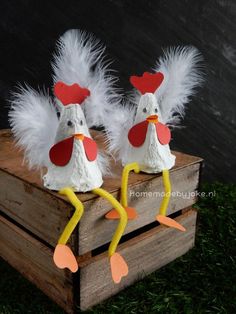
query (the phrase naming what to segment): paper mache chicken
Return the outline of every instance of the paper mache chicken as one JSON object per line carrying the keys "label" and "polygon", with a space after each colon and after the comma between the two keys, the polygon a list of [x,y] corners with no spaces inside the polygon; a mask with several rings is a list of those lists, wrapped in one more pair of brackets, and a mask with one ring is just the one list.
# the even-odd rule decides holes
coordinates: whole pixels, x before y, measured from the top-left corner
{"label": "paper mache chicken", "polygon": [[100,188],[103,183],[102,175],[106,174],[107,166],[107,161],[104,155],[98,151],[96,143],[92,138],[89,132],[89,127],[102,125],[104,115],[110,115],[120,100],[113,85],[114,77],[110,75],[107,69],[107,65],[102,62],[104,50],[99,41],[87,34],[78,30],[69,30],[59,39],[53,65],[54,75],[54,91],[55,99],[50,98],[46,93],[36,91],[28,87],[20,87],[19,91],[13,95],[12,105],[9,114],[9,121],[16,140],[16,145],[24,150],[24,156],[30,169],[35,168],[39,169],[48,168],[43,177],[44,186],[51,190],[55,190],[67,197],[71,204],[75,207],[75,211],[64,230],[55,249],[53,259],[58,268],[69,268],[72,272],[76,272],[78,268],[78,263],[72,251],[66,244],[71,234],[83,215],[84,208],[75,192],[85,192],[89,191],[104,198],[109,201],[119,214],[120,220],[109,247],[108,251],[112,277],[115,283],[119,283],[122,277],[128,275],[128,267],[122,256],[115,251],[125,229],[128,220],[126,211],[116,199],[106,191]]}
{"label": "paper mache chicken", "polygon": [[[202,82],[202,78],[200,64],[202,59],[196,48],[192,47],[178,47],[167,50],[157,63],[152,73],[145,72],[142,76],[130,76],[130,82],[136,90],[133,100],[122,106],[118,106],[104,121],[109,144],[109,149],[122,162],[124,169],[123,173],[127,183],[128,179],[129,172],[133,170],[137,173],[140,171],[153,174],[158,173],[162,173],[165,193],[156,218],[159,223],[184,231],[186,229],[174,220],[166,216],[168,206],[171,192],[171,185],[169,177],[169,171],[175,164],[175,156],[171,153],[169,145],[171,138],[171,132],[169,127],[175,127],[179,123],[185,112],[185,106],[189,101],[189,97],[195,92],[195,88],[199,86]],[[128,207],[127,196],[127,191],[123,191],[123,203],[127,209],[128,217],[131,219],[135,217],[135,210]],[[114,209],[106,215],[111,219],[116,219],[120,216]],[[127,188],[127,184],[123,188]]]}

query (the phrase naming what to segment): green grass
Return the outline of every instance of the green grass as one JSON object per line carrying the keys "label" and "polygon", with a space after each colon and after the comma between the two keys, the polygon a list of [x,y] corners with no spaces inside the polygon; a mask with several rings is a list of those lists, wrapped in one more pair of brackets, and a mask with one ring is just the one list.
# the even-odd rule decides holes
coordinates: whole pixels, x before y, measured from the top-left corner
{"label": "green grass", "polygon": [[[199,313],[236,313],[236,185],[225,185],[217,183],[213,185],[204,184],[202,190],[206,192],[215,191],[215,195],[211,197],[207,196],[201,198],[197,205],[199,216],[196,245],[190,252],[122,292],[116,296],[86,312],[87,313]],[[63,312],[38,290],[3,261],[0,264],[0,313],[4,314],[23,313],[45,314],[53,313],[58,314]]]}

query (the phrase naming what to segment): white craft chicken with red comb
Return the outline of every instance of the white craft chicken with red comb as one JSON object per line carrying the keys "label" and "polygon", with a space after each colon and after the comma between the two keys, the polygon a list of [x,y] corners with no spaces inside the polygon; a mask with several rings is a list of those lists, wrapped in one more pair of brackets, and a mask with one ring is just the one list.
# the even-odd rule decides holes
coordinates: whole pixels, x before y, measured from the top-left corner
{"label": "white craft chicken with red comb", "polygon": [[[106,174],[107,160],[98,150],[95,142],[91,137],[88,128],[101,125],[104,117],[112,112],[120,98],[113,86],[114,78],[110,74],[104,61],[104,47],[93,36],[79,30],[68,30],[59,40],[54,58],[53,68],[54,72],[54,90],[55,100],[44,93],[36,91],[28,87],[21,87],[18,93],[15,93],[9,115],[11,127],[16,140],[16,144],[24,151],[24,157],[30,169],[35,168],[48,172],[43,176],[44,186],[49,189],[54,190],[67,197],[68,201],[75,207],[75,212],[70,219],[60,237],[54,252],[53,260],[59,269],[67,268],[76,273],[79,266],[76,258],[67,243],[73,231],[83,215],[84,211],[83,205],[75,192],[85,192],[89,191],[106,199],[119,213],[119,222],[113,236],[108,250],[108,254],[112,278],[115,283],[119,283],[122,278],[128,274],[128,267],[122,256],[115,251],[124,232],[127,222],[127,213],[121,204],[108,192],[100,188],[103,182],[102,175]],[[60,115],[58,120],[56,106],[58,107]]]}
{"label": "white craft chicken with red comb", "polygon": [[141,94],[134,122],[134,126],[129,129],[128,136],[130,144],[127,153],[127,162],[138,162],[139,164],[140,170],[149,173],[158,173],[165,169],[169,169],[173,167],[175,163],[175,156],[170,152],[169,143],[171,139],[171,133],[169,128],[162,121],[160,106],[154,94],[160,86],[165,76],[160,72],[153,74],[145,72],[142,77],[133,76],[129,79],[131,83]]}
{"label": "white craft chicken with red comb", "polygon": [[62,107],[60,113],[60,120],[54,144],[49,151],[50,162],[47,173],[43,178],[45,187],[54,190],[59,190],[66,186],[72,187],[74,191],[80,191],[85,192],[101,186],[103,182],[102,175],[98,165],[97,158],[98,151],[96,142],[92,139],[88,129],[84,114],[81,106],[86,98],[90,96],[90,91],[86,88],[82,88],[76,83],[69,86],[62,82],[57,82],[54,87],[54,94],[60,102]]}
{"label": "white craft chicken with red comb", "polygon": [[[156,217],[157,221],[168,226],[184,231],[185,229],[174,220],[166,216],[169,201],[171,192],[171,184],[169,178],[169,171],[175,164],[175,156],[171,153],[169,145],[171,138],[171,133],[169,126],[175,127],[184,115],[185,110],[185,106],[188,102],[190,96],[195,92],[195,87],[199,86],[202,81],[202,77],[199,68],[199,64],[201,57],[196,48],[192,47],[178,47],[166,51],[164,56],[159,59],[153,73],[146,72],[141,76],[131,76],[130,81],[136,91],[134,99],[127,102],[127,106],[118,106],[111,116],[105,117],[104,123],[109,141],[109,148],[122,163],[124,167],[124,173],[126,178],[124,182],[128,182],[128,174],[132,169],[136,172],[142,171],[148,173],[162,173],[164,186],[166,192],[159,209],[159,213]],[[135,217],[134,209],[131,210],[127,205],[127,198],[124,202],[129,218]],[[115,219],[119,216],[112,210],[107,216],[111,219]]]}

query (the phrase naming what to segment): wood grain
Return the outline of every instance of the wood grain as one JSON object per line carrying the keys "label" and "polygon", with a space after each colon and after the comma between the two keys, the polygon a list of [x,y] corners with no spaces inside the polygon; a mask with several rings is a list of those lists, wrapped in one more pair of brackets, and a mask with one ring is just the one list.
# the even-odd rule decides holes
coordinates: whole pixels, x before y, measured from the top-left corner
{"label": "wood grain", "polygon": [[[66,198],[55,192],[45,189],[40,180],[40,176],[38,172],[29,171],[26,167],[22,165],[22,154],[15,149],[12,137],[8,129],[0,132],[0,202],[2,211],[35,235],[52,246],[55,246],[61,233],[68,221],[74,209],[68,202]],[[105,213],[111,209],[110,205],[104,200],[90,193],[78,193],[78,197],[83,201],[85,208],[85,213],[82,219],[79,227],[79,231],[76,230],[70,240],[70,244],[75,251],[78,252],[77,244],[79,240],[79,254],[83,254],[101,245],[110,241],[115,228],[118,222],[104,220]],[[173,191],[177,191],[187,193],[193,192],[197,189],[199,180],[199,170],[202,159],[197,157],[174,152],[177,158],[176,166],[172,169],[170,174],[173,185]],[[129,223],[126,233],[135,230],[148,223],[154,221],[155,214],[160,203],[160,198],[154,197],[137,197],[135,196],[131,198],[130,205],[136,207],[140,217],[135,221]],[[129,186],[130,190],[139,193],[143,191],[155,192],[156,191],[163,191],[161,175],[136,174],[132,173],[129,182]],[[120,185],[121,166],[118,164],[112,167],[116,169],[116,177],[110,178],[105,178],[103,187],[111,193],[114,197],[118,197]],[[182,208],[192,205],[196,200],[194,196],[184,199],[178,196],[172,200],[169,209],[170,214]],[[100,146],[103,146],[103,138],[98,131],[92,133],[98,140]]]}
{"label": "wood grain", "polygon": [[196,220],[196,211],[191,209],[175,219],[186,227],[187,231],[183,233],[163,226],[157,226],[119,245],[118,250],[126,260],[129,266],[129,275],[118,285],[114,284],[111,278],[110,269],[107,252],[98,255],[93,257],[89,254],[78,258],[80,269],[78,273],[72,274],[66,270],[58,270],[53,263],[52,256],[52,250],[44,244],[27,233],[2,216],[0,216],[0,252],[2,257],[25,277],[45,293],[68,313],[75,313],[76,304],[80,305],[81,309],[84,310],[100,302],[122,290],[136,281],[141,279],[151,272],[165,265],[171,261],[187,252],[194,244]]}
{"label": "wood grain", "polygon": [[68,313],[72,313],[74,305],[73,282],[72,275],[69,271],[57,269],[53,263],[52,252],[50,249],[6,219],[0,215],[0,251],[1,257],[17,270],[25,277],[39,288],[60,306],[65,309]]}
{"label": "wood grain", "polygon": [[195,233],[196,227],[196,211],[191,210],[177,218],[177,221],[184,225],[188,231],[182,232],[162,226],[156,227],[120,245],[118,251],[125,259],[129,267],[129,273],[127,277],[123,278],[120,284],[114,284],[111,278],[109,261],[106,254],[102,254],[87,261],[86,267],[82,267],[80,271],[80,309],[85,310],[124,289],[136,281],[142,279],[148,274],[172,261],[185,253],[194,246]]}
{"label": "wood grain", "polygon": [[[79,255],[85,253],[90,250],[98,247],[106,243],[110,242],[112,236],[116,228],[118,221],[104,219],[104,216],[108,210],[110,210],[110,204],[101,199],[96,199],[91,201],[85,202],[85,213],[81,221],[79,229],[79,235],[78,239],[79,243]],[[137,182],[137,184],[130,186],[129,193],[135,193],[130,198],[129,206],[136,208],[138,215],[137,219],[129,221],[124,234],[131,232],[155,221],[162,198],[161,196],[154,194],[157,192],[164,192],[161,176],[156,177],[144,182]],[[199,180],[199,172],[200,164],[198,163],[170,173],[170,177],[172,182],[172,189],[173,193],[184,193],[179,196],[172,197],[168,208],[168,215],[190,206],[196,202],[196,197],[195,193],[198,188]],[[114,194],[117,196],[118,192]],[[150,194],[145,194],[147,192]]]}

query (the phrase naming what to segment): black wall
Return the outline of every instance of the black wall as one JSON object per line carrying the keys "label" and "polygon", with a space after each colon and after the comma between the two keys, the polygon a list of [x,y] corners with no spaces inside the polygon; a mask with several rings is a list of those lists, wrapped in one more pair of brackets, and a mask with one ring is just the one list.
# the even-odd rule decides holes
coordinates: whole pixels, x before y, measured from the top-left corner
{"label": "black wall", "polygon": [[235,149],[236,123],[236,111],[235,107],[236,95],[235,77],[236,55],[235,33],[236,5],[235,0],[179,0],[123,1],[119,0],[73,1],[2,0],[0,4],[0,94],[0,128],[8,128],[6,99],[9,98],[9,91],[13,89],[17,82],[27,82],[34,87],[45,85],[50,87],[52,82],[50,62],[56,39],[66,30],[72,28],[80,28],[92,32],[106,44],[109,57],[114,58],[113,68],[119,72],[120,80],[120,86],[127,90],[131,88],[128,79],[131,74],[139,74],[151,68],[164,47],[176,45],[193,44],[201,51],[205,58],[206,72],[206,80],[205,85],[191,103],[184,121],[185,129],[177,130],[173,134],[172,148],[188,153],[201,156],[207,161],[204,173],[207,180],[235,181],[236,167]]}

